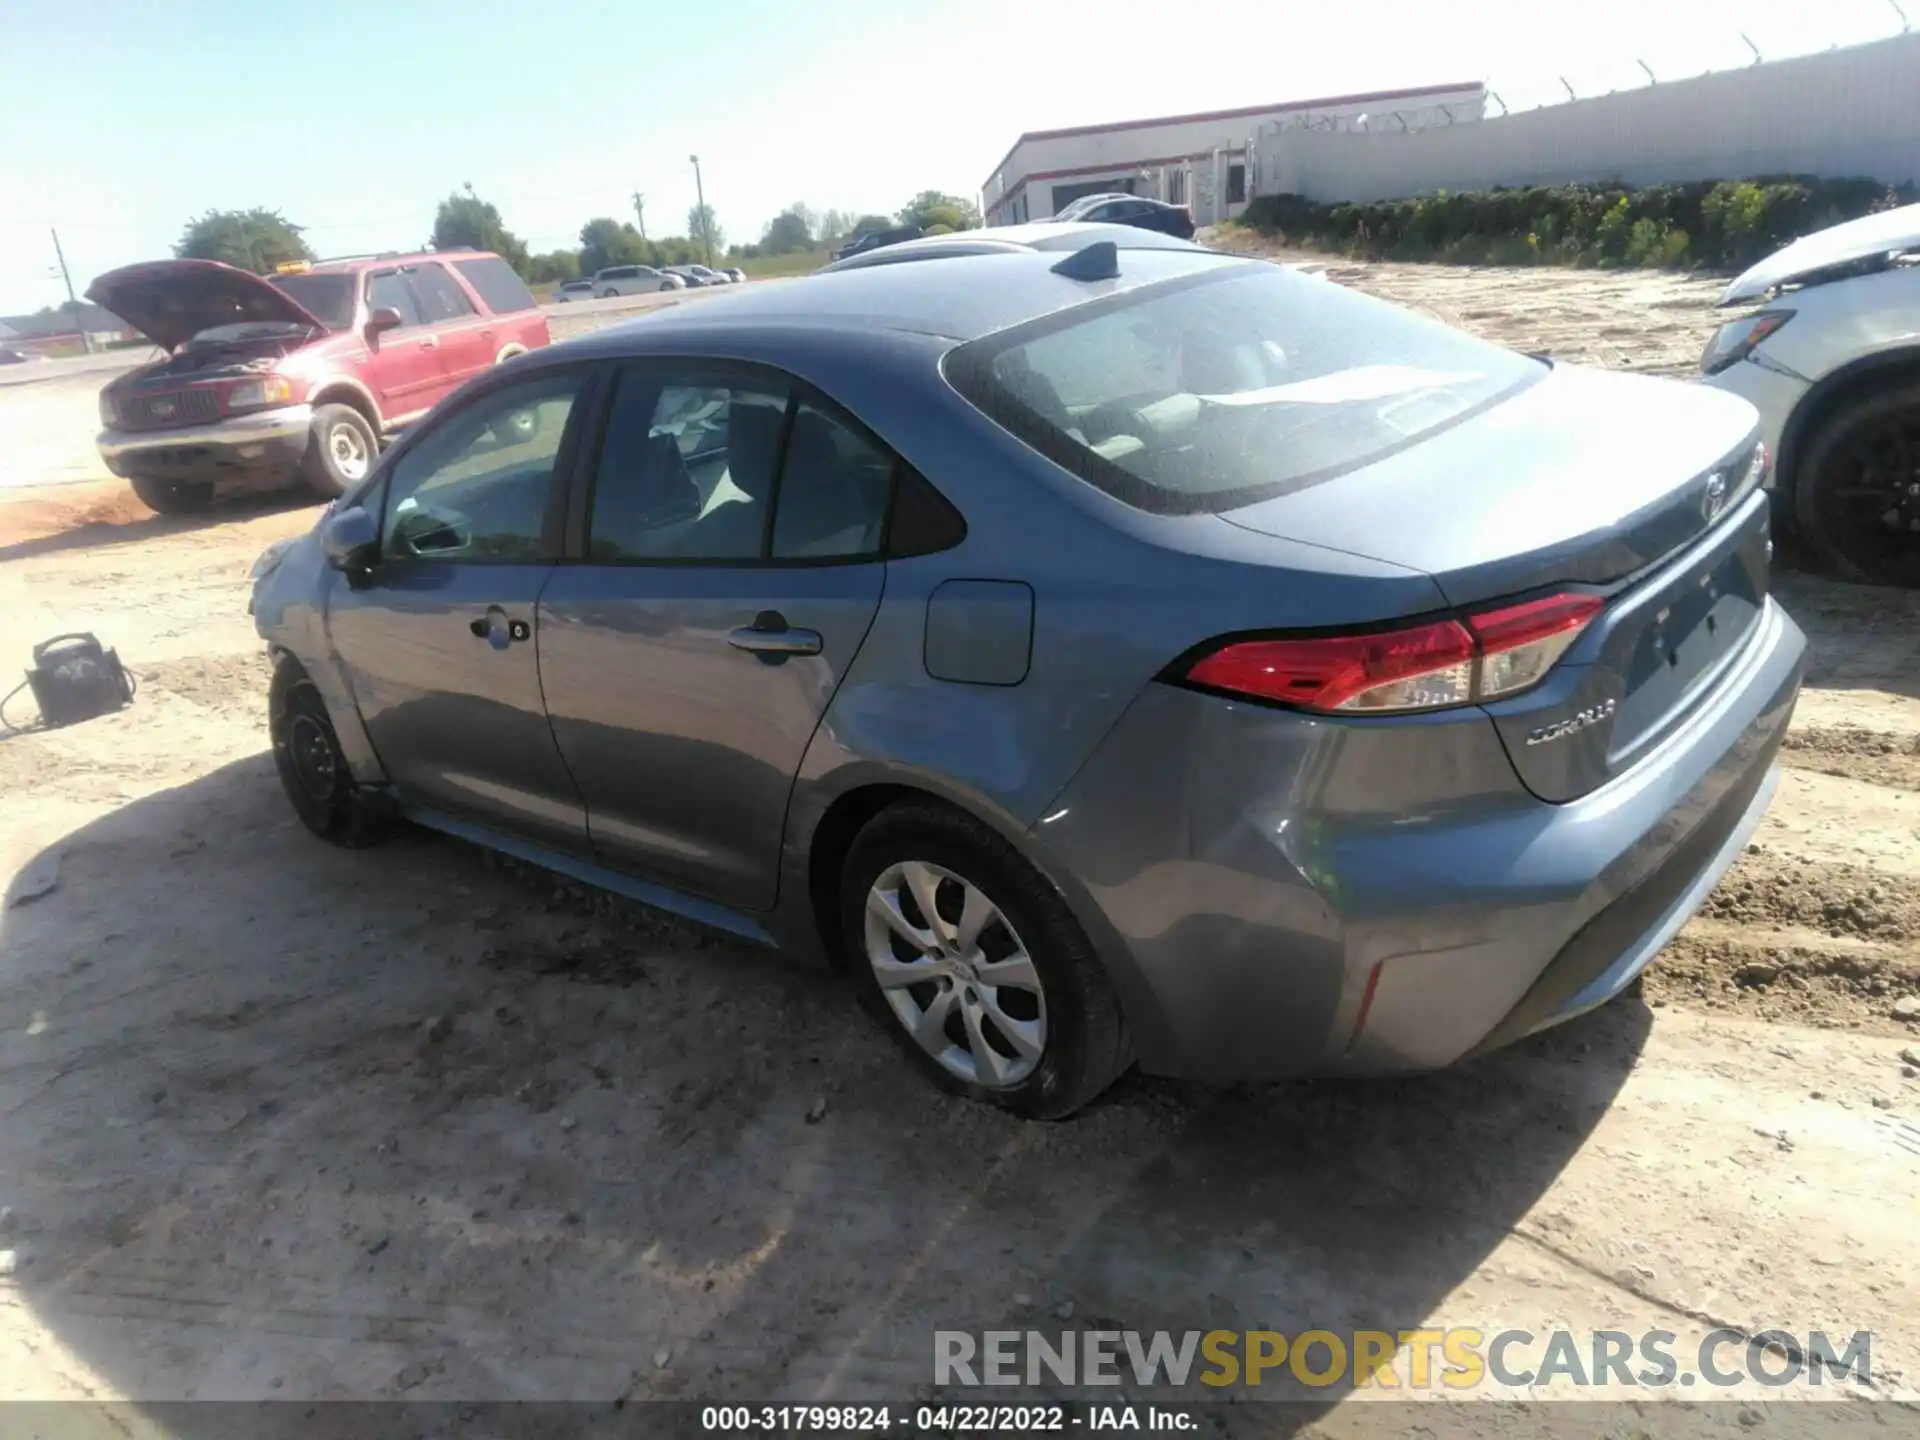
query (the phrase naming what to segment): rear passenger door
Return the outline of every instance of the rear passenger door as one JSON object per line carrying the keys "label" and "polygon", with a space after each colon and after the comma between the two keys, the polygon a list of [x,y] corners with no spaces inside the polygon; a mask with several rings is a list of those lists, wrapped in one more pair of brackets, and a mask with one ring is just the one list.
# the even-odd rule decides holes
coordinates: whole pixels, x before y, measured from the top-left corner
{"label": "rear passenger door", "polygon": [[473,376],[491,368],[496,351],[494,319],[480,313],[451,274],[438,262],[425,262],[411,267],[407,273],[425,324],[437,333],[445,394]]}
{"label": "rear passenger door", "polygon": [[554,736],[587,804],[589,837],[602,859],[739,908],[772,907],[788,796],[808,743],[871,625],[884,585],[883,545],[896,469],[892,454],[833,405],[773,369],[650,361],[621,368],[614,380],[598,451],[568,539],[572,560],[559,568],[540,601],[541,675]]}

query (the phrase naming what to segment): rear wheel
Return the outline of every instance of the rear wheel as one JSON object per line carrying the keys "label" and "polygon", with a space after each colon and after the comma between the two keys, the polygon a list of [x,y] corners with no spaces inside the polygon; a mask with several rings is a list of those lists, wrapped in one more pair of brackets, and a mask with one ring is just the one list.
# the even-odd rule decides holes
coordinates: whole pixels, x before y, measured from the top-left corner
{"label": "rear wheel", "polygon": [[1843,402],[1812,435],[1794,478],[1794,518],[1802,540],[1830,570],[1848,580],[1889,585],[1920,586],[1920,386],[1909,385]]}
{"label": "rear wheel", "polygon": [[619,292],[613,288],[610,287],[602,291],[601,298],[615,298]]}
{"label": "rear wheel", "polygon": [[1007,842],[978,822],[936,803],[907,803],[883,811],[855,838],[843,870],[840,904],[847,965],[865,1006],[929,1077],[947,1089],[1039,1119],[1065,1116],[1096,1098],[1125,1068],[1130,1058],[1117,995],[1084,933],[1061,897]]}
{"label": "rear wheel", "polygon": [[129,478],[130,486],[141,501],[157,513],[164,515],[197,514],[210,509],[216,496],[213,482],[175,480],[136,475]]}
{"label": "rear wheel", "polygon": [[329,499],[343,494],[368,475],[379,449],[372,425],[354,407],[336,403],[319,405],[314,411],[308,446],[300,467],[301,478],[313,492]]}
{"label": "rear wheel", "polygon": [[276,767],[285,793],[303,824],[316,836],[335,844],[356,849],[371,844],[384,833],[383,817],[353,780],[326,707],[310,678],[296,662],[283,660],[275,673],[269,696],[270,735]]}

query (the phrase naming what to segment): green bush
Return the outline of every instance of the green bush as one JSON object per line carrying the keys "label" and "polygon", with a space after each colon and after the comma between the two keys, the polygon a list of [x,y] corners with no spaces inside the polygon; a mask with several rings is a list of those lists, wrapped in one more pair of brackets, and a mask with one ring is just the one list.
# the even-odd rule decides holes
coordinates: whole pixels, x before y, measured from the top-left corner
{"label": "green bush", "polygon": [[1604,266],[1745,268],[1797,237],[1871,212],[1915,202],[1914,185],[1889,186],[1869,179],[1778,176],[1742,180],[1671,183],[1633,188],[1617,183],[1527,187],[1353,204],[1322,204],[1298,195],[1259,197],[1250,204],[1240,223],[1290,243],[1362,257],[1514,265],[1545,263]]}

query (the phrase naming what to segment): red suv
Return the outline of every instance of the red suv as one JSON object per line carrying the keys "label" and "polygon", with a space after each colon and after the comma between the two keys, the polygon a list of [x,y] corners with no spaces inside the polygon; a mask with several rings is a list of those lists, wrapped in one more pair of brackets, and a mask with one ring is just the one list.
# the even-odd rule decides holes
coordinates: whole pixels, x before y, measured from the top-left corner
{"label": "red suv", "polygon": [[510,265],[492,253],[453,251],[324,262],[263,277],[211,260],[171,260],[131,266],[98,277],[86,296],[123,319],[170,353],[167,358],[118,377],[101,391],[99,449],[108,467],[156,511],[174,513],[203,509],[222,490],[278,486],[294,471],[323,497],[339,494],[366,474],[384,437],[415,420],[468,377],[550,341],[547,321]]}

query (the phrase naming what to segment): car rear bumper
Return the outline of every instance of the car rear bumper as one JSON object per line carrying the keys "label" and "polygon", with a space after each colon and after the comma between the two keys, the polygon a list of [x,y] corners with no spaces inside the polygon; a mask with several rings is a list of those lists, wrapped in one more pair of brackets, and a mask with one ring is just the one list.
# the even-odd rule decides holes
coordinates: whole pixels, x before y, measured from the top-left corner
{"label": "car rear bumper", "polygon": [[281,468],[298,462],[307,447],[313,414],[311,405],[297,404],[250,413],[203,425],[151,431],[105,430],[97,438],[98,448],[109,469],[116,475],[217,479],[229,475]]}
{"label": "car rear bumper", "polygon": [[[1145,693],[1033,831],[1034,850],[1076,906],[1119,985],[1145,1069],[1223,1080],[1310,1073],[1388,1073],[1440,1068],[1588,1011],[1627,987],[1705,898],[1758,824],[1772,790],[1774,761],[1799,690],[1806,642],[1790,618],[1769,600],[1712,696],[1627,773],[1571,803],[1551,804],[1491,781],[1514,774],[1489,723],[1437,723],[1413,746],[1403,726],[1336,723],[1156,684]],[[1380,798],[1402,788],[1411,799],[1402,806]]]}

